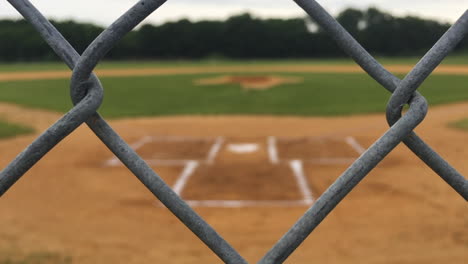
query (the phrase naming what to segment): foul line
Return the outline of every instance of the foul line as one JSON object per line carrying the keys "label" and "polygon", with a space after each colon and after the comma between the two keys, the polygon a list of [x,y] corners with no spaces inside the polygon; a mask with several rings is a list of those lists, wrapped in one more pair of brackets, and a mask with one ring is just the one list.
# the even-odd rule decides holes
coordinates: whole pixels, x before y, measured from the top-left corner
{"label": "foul line", "polygon": [[224,138],[222,137],[218,137],[215,142],[212,146],[208,154],[206,161],[209,164],[213,164],[215,159],[217,155],[221,149],[222,145],[224,142]]}
{"label": "foul line", "polygon": [[165,142],[196,142],[211,141],[215,138],[213,137],[194,137],[186,136],[188,137],[180,136],[155,136],[151,137],[152,141]]}
{"label": "foul line", "polygon": [[349,164],[354,162],[355,160],[355,158],[314,158],[316,159],[311,159],[301,160],[305,163],[319,164],[328,165],[332,165]]}
{"label": "foul line", "polygon": [[195,161],[191,161],[186,164],[186,165],[183,171],[177,180],[173,187],[173,191],[180,196],[187,182],[192,175],[195,170],[199,165],[199,162]]}
{"label": "foul line", "polygon": [[354,137],[350,136],[347,136],[345,142],[352,147],[358,154],[362,155],[366,150]]}
{"label": "foul line", "polygon": [[[129,146],[135,151],[137,150],[146,144],[152,141],[154,139],[150,136],[146,136],[144,137]],[[115,156],[114,157],[110,159],[105,162],[105,166],[115,167],[121,164],[120,160]]]}
{"label": "foul line", "polygon": [[130,145],[131,148],[136,151],[137,150],[143,146],[144,145],[152,141],[153,141],[153,137],[150,136],[146,136],[144,137],[138,141]]}
{"label": "foul line", "polygon": [[279,163],[279,159],[278,154],[276,143],[276,139],[274,136],[270,136],[269,138],[268,136],[268,153],[271,163],[275,164]]}
{"label": "foul line", "polygon": [[290,161],[290,166],[294,173],[293,173],[297,181],[298,186],[303,196],[305,201],[312,203],[314,200],[311,189],[310,188],[306,178],[305,175],[303,168],[303,164],[301,160],[292,160],[294,161]]}
{"label": "foul line", "polygon": [[170,166],[183,166],[195,160],[174,160],[156,159],[151,159],[149,160],[145,160],[149,165],[153,165]]}
{"label": "foul line", "polygon": [[190,206],[195,207],[207,207],[230,208],[255,207],[284,207],[305,206],[311,206],[312,202],[304,200],[263,200],[265,201],[257,200],[189,200],[185,202],[187,202]]}

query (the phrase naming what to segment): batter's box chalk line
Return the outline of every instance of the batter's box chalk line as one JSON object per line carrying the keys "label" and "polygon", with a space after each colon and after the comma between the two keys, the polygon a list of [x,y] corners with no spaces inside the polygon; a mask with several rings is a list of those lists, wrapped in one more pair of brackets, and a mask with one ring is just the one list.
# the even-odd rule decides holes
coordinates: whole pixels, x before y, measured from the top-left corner
{"label": "batter's box chalk line", "polygon": [[[226,143],[226,138],[222,136],[216,137],[162,136],[146,136],[130,145],[136,151],[145,145],[152,142],[163,142],[167,143],[174,142],[186,142],[188,145],[191,142],[213,142],[213,143],[205,158],[197,161],[201,163],[214,164],[217,156],[222,148]],[[312,141],[316,141],[339,140],[344,142],[348,145],[359,155],[363,154],[365,149],[358,141],[355,137],[350,136],[344,137],[311,137],[289,138],[281,138],[273,136],[269,136],[267,139],[267,152],[270,163],[275,164],[283,163],[284,162],[289,163],[290,160],[297,160],[297,158],[291,159],[281,159],[278,149],[278,141],[283,142],[306,139]],[[355,161],[358,158],[357,157],[324,157],[305,159],[301,159],[304,163],[330,165],[336,165],[349,164]],[[175,159],[145,159],[146,162],[151,165],[168,166],[184,166],[194,159]],[[104,163],[104,167],[109,167],[124,166],[115,156]],[[241,148],[239,147],[258,150],[258,144],[246,144],[228,144],[228,147]],[[252,151],[245,151],[246,155]],[[244,151],[236,151],[241,154]]]}
{"label": "batter's box chalk line", "polygon": [[[304,168],[304,163],[313,164],[331,165],[352,163],[356,158],[338,158],[290,159],[283,160],[280,157],[278,149],[278,142],[298,140],[289,138],[280,138],[273,136],[268,136],[266,139],[266,149],[269,161],[272,165],[287,164],[291,170],[302,198],[303,199],[297,200],[191,200],[185,201],[193,207],[241,208],[244,207],[290,207],[309,206],[314,203],[314,196],[306,175]],[[180,174],[173,185],[173,190],[180,196],[182,196],[183,191],[191,177],[192,177],[199,166],[203,164],[211,165],[215,164],[216,158],[223,147],[234,148],[237,154],[247,154],[253,151],[258,151],[259,144],[249,143],[237,143],[228,144],[226,138],[222,136],[216,137],[191,137],[169,136],[146,136],[135,142],[131,146],[136,151],[145,145],[154,142],[186,142],[188,145],[191,142],[212,142],[205,159],[201,160],[179,159],[152,159],[146,160],[149,164],[161,166],[179,166],[183,168]],[[359,156],[365,151],[364,147],[352,136],[340,138],[333,138],[333,140],[338,140],[350,146]],[[119,166],[123,164],[115,157],[105,162],[107,166]],[[331,140],[324,137],[316,138],[311,137],[305,139],[317,141],[318,140],[322,141]],[[156,206],[162,206],[160,202],[155,202]]]}

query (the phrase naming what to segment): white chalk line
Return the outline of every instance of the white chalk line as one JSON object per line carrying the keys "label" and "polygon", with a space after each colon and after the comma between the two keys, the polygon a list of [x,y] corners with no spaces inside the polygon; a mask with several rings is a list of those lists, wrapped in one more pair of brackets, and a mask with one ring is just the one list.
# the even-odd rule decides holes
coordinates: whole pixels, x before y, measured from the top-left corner
{"label": "white chalk line", "polygon": [[[146,144],[153,142],[199,142],[212,141],[216,138],[208,137],[194,137],[172,136],[145,136],[138,140],[129,146],[135,151],[136,151]],[[191,160],[182,160],[175,159],[171,160],[153,159],[148,159],[150,160],[145,160],[148,164],[153,165],[174,166],[183,165],[187,165],[185,164]],[[114,167],[123,165],[119,159],[115,156],[104,163],[104,166],[109,167]],[[219,136],[216,140],[219,140]]]}
{"label": "white chalk line", "polygon": [[[188,163],[192,161],[196,161],[200,164],[206,164],[213,165],[214,163],[209,163],[205,160],[181,159],[151,159],[149,160],[144,160],[147,164],[155,166],[184,166]],[[327,165],[346,165],[354,162],[356,158],[318,158],[314,159],[300,160],[304,163],[308,164]],[[111,165],[109,164],[110,160],[108,161],[106,165],[111,166],[116,166],[123,165],[117,158],[116,164]],[[291,160],[286,160],[276,163],[279,164],[289,164]]]}
{"label": "white chalk line", "polygon": [[316,136],[296,137],[286,137],[282,136],[284,137],[276,137],[279,142],[290,143],[300,142],[304,141],[311,142],[324,142],[326,143],[328,141],[341,141],[346,137],[342,136]]}
{"label": "white chalk line", "polygon": [[123,165],[121,162],[117,157],[114,157],[110,159],[105,162],[104,165],[106,167],[114,167],[118,166]]}
{"label": "white chalk line", "polygon": [[206,161],[209,164],[213,164],[216,157],[221,149],[222,146],[224,142],[225,141],[223,137],[218,137],[215,142],[212,146],[207,156]]}
{"label": "white chalk line", "polygon": [[347,136],[345,140],[347,144],[351,146],[359,155],[362,155],[366,150],[354,137],[350,136]]}
{"label": "white chalk line", "polygon": [[301,160],[301,161],[305,163],[315,164],[322,165],[344,165],[349,164],[354,162],[356,158],[349,158],[346,157],[342,158],[320,158]]}
{"label": "white chalk line", "polygon": [[180,196],[189,179],[193,174],[196,169],[199,165],[199,162],[195,161],[191,161],[186,164],[186,165],[173,187],[173,191]]}
{"label": "white chalk line", "polygon": [[[309,206],[313,204],[314,198],[306,178],[303,167],[303,163],[328,164],[346,164],[354,161],[354,158],[318,158],[314,159],[300,160],[299,159],[287,161],[291,167],[304,200],[209,200],[188,200],[187,203],[194,207],[216,207],[229,208],[252,207],[282,207]],[[179,160],[175,159],[171,160],[157,159],[146,160],[149,164],[167,166],[185,166],[182,172],[173,187],[174,191],[180,196],[188,181],[200,164],[207,163],[213,163],[220,150],[225,140],[223,137],[211,138],[198,138],[171,136],[163,136],[159,137],[145,136],[130,146],[135,150],[152,141],[174,142],[215,141],[210,150],[207,159],[203,161],[197,160]],[[267,143],[268,154],[271,163],[276,164],[280,163],[277,145],[278,137],[270,136]],[[357,153],[362,154],[365,150],[354,137],[349,136],[345,138],[345,142],[353,148]],[[118,158],[114,157],[106,162],[106,165],[111,166],[122,165]]]}
{"label": "white chalk line", "polygon": [[146,136],[144,137],[130,145],[131,148],[136,151],[137,150],[146,144],[153,141],[153,137],[149,136]]}
{"label": "white chalk line", "polygon": [[187,202],[190,206],[195,207],[206,207],[229,208],[235,208],[256,207],[290,207],[305,206],[309,206],[313,204],[309,201],[303,200],[242,200],[189,200],[185,202]]}
{"label": "white chalk line", "polygon": [[[130,146],[135,150],[137,150],[146,144],[152,142],[199,142],[216,140],[211,148],[205,161],[207,164],[213,164],[215,159],[219,152],[225,140],[223,137],[211,138],[213,137],[194,137],[172,136],[145,136]],[[280,163],[277,145],[278,140],[287,141],[294,139],[288,138],[278,138],[271,135],[268,139],[268,151],[269,159],[272,164],[276,164]],[[349,158],[319,158],[302,160],[307,163],[330,165],[336,164],[336,165],[352,163],[355,158]],[[152,159],[146,160],[150,165],[173,166],[183,166],[191,160],[177,159],[166,160],[162,159]],[[350,136],[344,138],[346,143],[352,147],[357,153],[362,154],[365,150],[354,137]],[[114,156],[114,157],[108,160],[103,165],[109,167],[121,166],[123,165],[118,158]],[[327,137],[312,137],[313,140],[322,139],[327,139]],[[199,160],[200,163],[204,163],[203,161]],[[333,140],[338,138],[329,138]]]}
{"label": "white chalk line", "polygon": [[152,141],[159,142],[199,142],[212,141],[216,139],[215,137],[192,137],[186,136],[188,137],[180,136],[151,136]]}
{"label": "white chalk line", "polygon": [[[146,144],[152,141],[152,137],[150,136],[147,136],[143,137],[129,146],[135,151],[137,150]],[[112,167],[123,165],[119,159],[115,156],[114,157],[110,159],[105,162],[105,166]]]}
{"label": "white chalk line", "polygon": [[276,138],[273,136],[269,136],[267,142],[268,148],[267,146],[269,158],[271,163],[274,164],[278,164],[279,162],[279,160],[277,148],[276,143],[277,145]]}
{"label": "white chalk line", "polygon": [[196,162],[202,163],[198,160],[180,160],[174,159],[176,160],[166,159],[151,159],[149,160],[144,160],[150,165],[171,166],[185,166],[189,163],[193,161],[198,161]]}
{"label": "white chalk line", "polygon": [[303,164],[301,160],[294,160],[290,161],[290,166],[296,179],[299,189],[304,198],[304,200],[310,203],[314,203],[314,198],[312,194],[312,190],[310,188],[304,172]]}

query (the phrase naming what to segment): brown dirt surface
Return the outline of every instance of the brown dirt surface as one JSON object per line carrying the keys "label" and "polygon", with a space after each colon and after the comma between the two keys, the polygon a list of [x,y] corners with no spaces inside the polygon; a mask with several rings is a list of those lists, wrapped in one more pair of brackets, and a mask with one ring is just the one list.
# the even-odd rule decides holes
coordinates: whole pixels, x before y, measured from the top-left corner
{"label": "brown dirt surface", "polygon": [[[192,74],[213,73],[224,73],[228,72],[235,73],[255,72],[272,73],[276,72],[281,73],[293,72],[314,73],[360,73],[364,71],[357,65],[297,65],[277,66],[267,65],[261,66],[255,65],[247,66],[208,66],[186,67],[165,67],[133,69],[104,69],[96,70],[95,73],[100,77],[120,77],[141,76],[164,75]],[[72,71],[56,71],[0,72],[0,81],[31,80],[56,79],[63,79],[70,78]],[[468,66],[462,65],[440,65],[433,74],[468,75]],[[387,65],[386,69],[395,74],[407,74],[414,66],[408,65]]]}
{"label": "brown dirt surface", "polygon": [[347,144],[343,138],[337,138],[317,137],[315,138],[296,138],[282,139],[278,140],[278,152],[282,154],[280,158],[289,159],[300,159],[302,160],[322,158],[357,158],[359,153],[358,153]]}
{"label": "brown dirt surface", "polygon": [[262,163],[235,162],[228,164],[202,165],[193,175],[190,181],[182,194],[183,197],[189,200],[251,200],[255,201],[270,200],[284,201],[291,200],[301,200],[302,198],[290,168],[285,164],[273,165],[266,162]]}
{"label": "brown dirt surface", "polygon": [[[220,263],[219,259],[166,209],[157,205],[151,193],[124,167],[107,167],[103,165],[113,154],[83,125],[49,153],[0,199],[0,251],[20,249],[25,253],[47,251],[71,256],[74,263],[86,264],[105,263]],[[401,144],[330,214],[290,258],[286,263],[383,263],[421,264],[464,263],[468,258],[468,224],[467,203],[402,144]],[[353,136],[365,147],[369,146],[388,129],[384,114],[329,118],[242,116],[142,118],[109,122],[123,138],[131,143],[149,135],[240,138],[243,143],[245,138],[263,138],[273,135],[279,138],[338,137]],[[256,262],[294,223],[308,208],[302,207],[196,208],[197,212],[213,226],[250,262]],[[431,108],[427,118],[417,130],[424,139],[463,174],[468,176],[468,132],[448,128],[447,123],[467,117],[468,102]],[[277,173],[266,179],[271,170],[252,166],[252,172],[259,170],[262,176],[251,183],[259,186],[258,196],[251,193],[252,187],[240,189],[239,184],[250,184],[246,177],[237,179],[238,173],[248,173],[246,166],[230,170],[225,176],[237,184],[225,187],[229,195],[247,194],[253,199],[281,193],[278,184],[289,194],[294,182],[289,174],[280,179]],[[320,195],[346,169],[346,165],[305,164],[305,172],[315,196]],[[0,140],[0,166],[4,167],[38,135]],[[20,119],[39,128],[54,122],[57,114],[33,112],[33,118],[19,115]],[[216,180],[194,175],[186,188],[199,188],[196,180],[213,185],[208,188],[197,190],[197,196],[213,195]],[[178,167],[153,166],[160,176],[170,184],[174,183],[181,171]],[[221,166],[224,155],[220,152],[217,166]],[[266,189],[264,181],[271,181],[272,190]],[[219,179],[224,176],[223,169],[216,169]],[[258,157],[256,163],[264,158]]]}
{"label": "brown dirt surface", "polygon": [[206,159],[208,153],[212,145],[214,140],[211,141],[207,140],[191,140],[187,141],[154,141],[144,145],[138,149],[137,153],[142,156],[146,160],[150,159],[171,160],[201,160]]}
{"label": "brown dirt surface", "polygon": [[[291,170],[287,164],[271,164],[268,157],[266,141],[266,137],[237,137],[224,138],[224,143],[221,147],[213,164],[203,165],[195,171],[181,197],[191,200],[273,200],[285,201],[288,200],[302,200],[301,196]],[[230,150],[228,146],[234,144],[255,144],[259,149],[255,151],[246,153],[237,153]]]}
{"label": "brown dirt surface", "polygon": [[240,84],[244,90],[266,90],[279,85],[284,84],[292,84],[299,83],[303,82],[303,78],[294,77],[274,76],[222,76],[218,77],[198,79],[193,82],[197,85],[208,85],[231,84]]}

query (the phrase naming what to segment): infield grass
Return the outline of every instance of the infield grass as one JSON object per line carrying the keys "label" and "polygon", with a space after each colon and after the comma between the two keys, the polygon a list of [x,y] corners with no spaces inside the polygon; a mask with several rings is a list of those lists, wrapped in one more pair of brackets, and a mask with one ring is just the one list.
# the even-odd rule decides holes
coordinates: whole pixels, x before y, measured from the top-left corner
{"label": "infield grass", "polygon": [[[136,77],[101,78],[105,90],[104,102],[99,111],[106,117],[114,118],[148,116],[174,115],[239,114],[325,116],[383,112],[390,95],[386,90],[365,74],[281,74],[275,73],[271,75],[294,76],[303,78],[304,82],[296,84],[284,84],[265,91],[251,90],[247,91],[242,89],[239,84],[230,84],[211,86],[198,86],[193,83],[195,79],[220,76],[220,74]],[[69,96],[69,80],[40,80],[38,81],[16,81],[0,83],[0,101],[19,104],[24,106],[66,112],[72,107]],[[432,105],[468,100],[468,76],[433,75],[419,89]]]}
{"label": "infield grass", "polygon": [[468,131],[468,118],[466,119],[465,119],[448,124],[452,127],[463,130]]}
{"label": "infield grass", "polygon": [[[356,63],[349,58],[326,58],[324,59],[294,59],[272,60],[265,59],[255,60],[214,59],[190,60],[172,60],[124,61],[104,61],[99,64],[97,69],[130,69],[147,68],[170,67],[216,66],[240,66],[244,65],[257,66],[308,65],[355,65]],[[68,67],[62,62],[36,62],[0,63],[0,72],[13,72],[36,71],[68,70]],[[419,56],[413,57],[375,57],[379,62],[385,65],[414,65],[422,58]],[[468,54],[461,53],[449,56],[444,60],[442,64],[451,65],[464,65],[468,64]]]}
{"label": "infield grass", "polygon": [[8,138],[24,134],[29,134],[34,132],[34,129],[21,125],[15,124],[0,120],[0,139]]}

